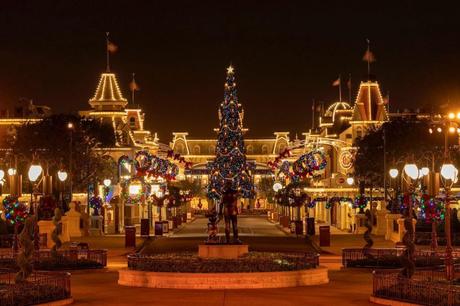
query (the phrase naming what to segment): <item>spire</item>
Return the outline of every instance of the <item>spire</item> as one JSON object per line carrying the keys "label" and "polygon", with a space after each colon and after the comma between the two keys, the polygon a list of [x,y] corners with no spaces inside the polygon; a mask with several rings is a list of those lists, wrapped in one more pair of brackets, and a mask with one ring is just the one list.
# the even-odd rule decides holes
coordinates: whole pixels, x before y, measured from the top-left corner
{"label": "spire", "polygon": [[384,122],[389,120],[388,114],[385,106],[385,102],[382,96],[380,88],[378,82],[374,81],[369,81],[365,82],[361,82],[358,92],[354,107],[351,121],[369,122],[370,121]]}
{"label": "spire", "polygon": [[102,73],[97,87],[94,96],[89,100],[89,104],[95,109],[100,110],[122,110],[127,104],[127,100],[123,96],[119,87],[117,79],[115,74],[106,72]]}

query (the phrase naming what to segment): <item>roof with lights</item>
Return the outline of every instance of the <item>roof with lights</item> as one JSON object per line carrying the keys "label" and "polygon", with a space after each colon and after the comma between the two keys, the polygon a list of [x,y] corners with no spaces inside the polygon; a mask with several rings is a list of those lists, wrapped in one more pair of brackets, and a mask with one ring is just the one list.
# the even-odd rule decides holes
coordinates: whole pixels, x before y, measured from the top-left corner
{"label": "roof with lights", "polygon": [[115,73],[104,72],[106,73],[102,73],[97,87],[94,96],[89,100],[89,104],[94,108],[98,110],[113,110],[120,109],[126,106],[128,102],[123,96],[119,87],[117,79]]}
{"label": "roof with lights", "polygon": [[330,117],[332,118],[332,122],[334,122],[336,117],[338,114],[347,115],[351,115],[352,111],[352,107],[346,102],[335,102],[328,107],[324,115],[324,117]]}
{"label": "roof with lights", "polygon": [[380,89],[378,82],[374,81],[367,81],[365,82],[361,82],[356,100],[353,111],[351,122],[379,122],[388,121],[389,119],[384,100],[382,97]]}

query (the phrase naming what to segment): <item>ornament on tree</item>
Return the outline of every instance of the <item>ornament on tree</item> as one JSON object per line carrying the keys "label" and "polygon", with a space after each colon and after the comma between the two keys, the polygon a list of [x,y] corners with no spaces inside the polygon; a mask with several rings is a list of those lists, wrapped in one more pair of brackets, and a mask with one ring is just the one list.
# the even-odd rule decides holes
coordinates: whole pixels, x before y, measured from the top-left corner
{"label": "ornament on tree", "polygon": [[227,74],[224,93],[224,101],[220,104],[219,113],[220,126],[217,138],[216,156],[214,161],[209,163],[207,167],[210,174],[210,181],[207,188],[209,198],[219,200],[222,196],[223,191],[225,185],[230,184],[234,190],[238,190],[244,198],[254,198],[254,188],[251,177],[251,165],[247,163],[246,159],[243,132],[243,111],[242,106],[238,102],[234,71],[231,65],[227,70]]}

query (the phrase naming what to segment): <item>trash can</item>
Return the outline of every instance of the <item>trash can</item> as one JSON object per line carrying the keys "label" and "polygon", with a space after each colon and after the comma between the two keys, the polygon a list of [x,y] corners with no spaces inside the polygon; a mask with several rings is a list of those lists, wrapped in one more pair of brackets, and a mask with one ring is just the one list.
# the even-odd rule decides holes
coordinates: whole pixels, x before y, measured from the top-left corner
{"label": "trash can", "polygon": [[303,222],[299,220],[295,220],[297,221],[294,221],[295,225],[295,234],[298,235],[302,235],[303,233]]}
{"label": "trash can", "polygon": [[135,226],[125,226],[125,248],[135,248],[136,246],[136,230]]}
{"label": "trash can", "polygon": [[326,247],[330,246],[330,226],[321,226],[319,227],[320,241],[320,247]]}
{"label": "trash can", "polygon": [[306,224],[307,226],[306,231],[309,236],[314,236],[315,234],[315,218],[313,217],[309,217],[305,220],[307,221]]}
{"label": "trash can", "polygon": [[163,234],[163,222],[161,221],[157,221],[159,222],[155,222],[155,236],[162,236]]}
{"label": "trash can", "polygon": [[162,222],[163,224],[163,233],[169,233],[169,221],[164,221]]}
{"label": "trash can", "polygon": [[150,232],[149,219],[141,219],[141,236],[144,237],[149,237]]}

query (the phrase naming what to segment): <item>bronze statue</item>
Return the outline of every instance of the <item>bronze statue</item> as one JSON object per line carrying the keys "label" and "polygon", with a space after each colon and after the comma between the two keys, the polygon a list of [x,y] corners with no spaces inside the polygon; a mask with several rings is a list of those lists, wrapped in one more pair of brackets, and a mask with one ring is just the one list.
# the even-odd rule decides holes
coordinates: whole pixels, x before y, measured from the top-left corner
{"label": "bronze statue", "polygon": [[[238,209],[237,204],[238,196],[238,192],[230,187],[227,187],[222,196],[220,204],[220,214],[223,214],[225,223],[225,231],[226,243],[236,243],[238,244],[242,242],[238,238],[238,232],[237,221]],[[230,222],[233,232],[233,242],[230,241]]]}

